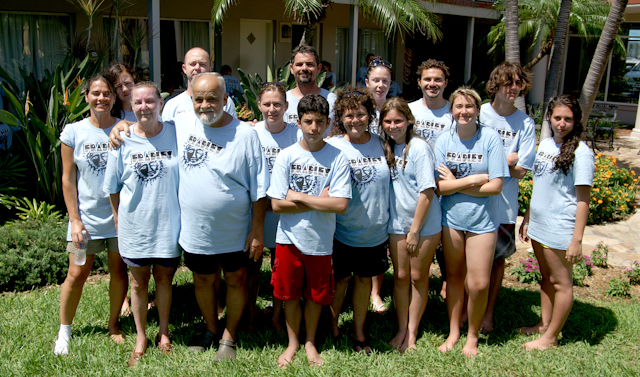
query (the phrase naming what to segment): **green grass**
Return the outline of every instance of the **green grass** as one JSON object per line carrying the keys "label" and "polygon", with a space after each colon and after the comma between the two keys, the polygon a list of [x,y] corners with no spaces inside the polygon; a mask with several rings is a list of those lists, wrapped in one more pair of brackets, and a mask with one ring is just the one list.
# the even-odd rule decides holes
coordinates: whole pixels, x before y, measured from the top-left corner
{"label": "green grass", "polygon": [[[564,331],[559,348],[541,352],[525,352],[521,345],[535,337],[520,335],[515,330],[518,326],[534,324],[539,313],[539,298],[536,290],[502,288],[496,310],[495,324],[497,329],[492,335],[481,340],[478,357],[468,360],[461,353],[464,337],[452,352],[443,355],[436,349],[444,340],[448,331],[446,309],[443,301],[436,293],[440,288],[440,279],[431,279],[430,301],[423,318],[417,352],[402,355],[384,346],[396,332],[395,314],[392,310],[384,315],[368,314],[367,331],[374,353],[369,356],[353,352],[349,336],[352,329],[351,308],[347,306],[341,317],[343,337],[334,342],[329,335],[328,312],[323,313],[318,341],[325,363],[322,367],[308,368],[303,350],[299,351],[292,365],[286,371],[277,367],[276,359],[286,346],[286,340],[265,325],[253,333],[241,333],[236,361],[214,365],[215,349],[199,354],[190,353],[185,347],[190,338],[203,329],[189,271],[177,273],[174,283],[174,299],[170,321],[174,351],[171,356],[164,356],[153,345],[137,368],[128,368],[127,363],[135,338],[133,317],[122,319],[122,330],[127,336],[126,344],[116,345],[107,337],[108,299],[108,283],[104,281],[87,285],[73,327],[69,356],[61,357],[52,354],[59,324],[59,287],[0,296],[0,376],[42,375],[47,376],[200,376],[204,375],[227,376],[313,375],[327,376],[637,376],[640,372],[640,303],[630,300],[576,301]],[[258,305],[264,307],[269,300],[268,270],[262,270],[262,287]],[[158,329],[157,312],[153,309],[149,315],[148,338],[154,339]],[[387,272],[383,293],[389,297],[393,276]]]}

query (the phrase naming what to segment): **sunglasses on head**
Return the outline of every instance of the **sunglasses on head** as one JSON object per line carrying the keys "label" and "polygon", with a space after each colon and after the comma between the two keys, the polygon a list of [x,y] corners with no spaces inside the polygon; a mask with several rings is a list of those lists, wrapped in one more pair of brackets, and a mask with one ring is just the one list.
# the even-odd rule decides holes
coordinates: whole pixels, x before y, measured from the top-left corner
{"label": "sunglasses on head", "polygon": [[284,84],[284,83],[275,81],[277,82],[264,82],[262,85],[262,87],[265,87],[271,84],[282,87],[286,86]]}
{"label": "sunglasses on head", "polygon": [[388,61],[382,60],[373,60],[369,65],[369,67],[375,67],[382,66],[387,68],[391,70],[392,66]]}

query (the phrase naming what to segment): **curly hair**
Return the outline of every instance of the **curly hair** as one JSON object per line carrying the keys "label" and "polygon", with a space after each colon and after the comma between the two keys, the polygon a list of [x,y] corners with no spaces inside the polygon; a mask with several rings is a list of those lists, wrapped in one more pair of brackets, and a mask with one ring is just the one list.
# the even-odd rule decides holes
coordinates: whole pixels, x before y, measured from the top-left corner
{"label": "curly hair", "polygon": [[578,148],[584,128],[582,121],[582,109],[578,99],[574,96],[565,94],[551,100],[547,111],[549,123],[551,122],[554,109],[561,106],[565,106],[569,108],[573,115],[574,122],[573,129],[563,138],[563,142],[561,146],[559,155],[554,158],[554,167],[551,171],[561,170],[566,176],[573,163],[575,156],[575,150]]}
{"label": "curly hair", "polygon": [[496,94],[499,90],[500,86],[511,86],[516,76],[518,77],[521,83],[519,86],[520,88],[520,95],[522,96],[526,95],[532,86],[532,73],[521,66],[520,63],[508,62],[506,61],[494,68],[486,85],[486,92],[492,100],[494,99]]}
{"label": "curly hair", "polygon": [[361,105],[364,106],[368,115],[367,130],[372,120],[376,118],[376,106],[372,94],[365,88],[357,88],[349,86],[337,92],[337,98],[334,105],[333,112],[333,124],[329,136],[342,135],[346,134],[347,132],[343,122],[343,117],[347,110],[357,110]]}
{"label": "curly hair", "polygon": [[433,59],[428,59],[420,64],[416,73],[419,81],[424,70],[433,68],[440,69],[444,74],[446,80],[448,80],[450,73],[449,68],[444,62]]}
{"label": "curly hair", "polygon": [[[403,153],[403,160],[404,162],[402,168],[404,169],[406,165],[406,159],[414,133],[415,119],[406,101],[399,97],[394,97],[387,100],[383,105],[380,111],[380,124],[382,125],[385,117],[391,110],[395,110],[400,114],[407,119],[406,144]],[[390,170],[397,166],[396,165],[394,149],[395,145],[395,141],[388,136],[386,132],[383,135],[385,156]]]}
{"label": "curly hair", "polygon": [[[127,65],[123,63],[114,63],[105,71],[104,76],[111,82],[114,89],[121,73],[125,72],[131,75],[134,83],[138,83],[138,80],[133,69],[132,69]],[[117,97],[117,95],[114,90],[114,94],[116,95],[116,100],[111,112],[113,116],[120,118],[124,117],[123,116],[122,109],[123,107],[121,101]]]}

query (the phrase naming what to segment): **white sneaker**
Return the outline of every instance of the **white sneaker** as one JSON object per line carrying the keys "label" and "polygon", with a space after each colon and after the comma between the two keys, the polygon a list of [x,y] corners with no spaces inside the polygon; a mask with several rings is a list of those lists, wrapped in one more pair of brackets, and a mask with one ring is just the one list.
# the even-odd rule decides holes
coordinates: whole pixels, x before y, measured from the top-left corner
{"label": "white sneaker", "polygon": [[55,355],[68,355],[68,341],[66,341],[62,339],[58,339],[55,343],[54,352]]}

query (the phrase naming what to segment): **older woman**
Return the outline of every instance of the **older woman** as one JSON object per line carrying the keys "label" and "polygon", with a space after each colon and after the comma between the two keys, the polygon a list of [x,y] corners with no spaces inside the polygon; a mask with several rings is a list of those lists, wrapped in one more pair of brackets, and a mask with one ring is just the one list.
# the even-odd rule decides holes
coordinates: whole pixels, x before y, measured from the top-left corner
{"label": "older woman", "polygon": [[389,193],[390,175],[384,153],[382,140],[376,135],[369,132],[370,123],[375,117],[375,103],[372,96],[364,89],[347,88],[339,93],[335,104],[335,122],[328,143],[340,149],[348,158],[351,166],[352,197],[344,215],[337,214],[333,251],[333,259],[336,281],[336,288],[332,306],[332,334],[335,338],[339,335],[338,320],[351,274],[355,276],[353,295],[354,331],[355,351],[372,352],[367,344],[363,329],[369,304],[372,277],[382,273],[388,269],[386,246],[388,239],[387,226],[389,218]]}
{"label": "older woman", "polygon": [[152,269],[156,285],[156,297],[159,319],[158,347],[162,353],[169,354],[172,348],[169,336],[168,322],[172,296],[172,278],[180,260],[181,250],[178,244],[178,237],[180,229],[180,208],[178,202],[178,191],[179,173],[175,127],[171,122],[162,123],[157,120],[163,101],[156,85],[150,82],[141,82],[134,87],[132,93],[132,106],[138,122],[133,125],[131,136],[120,147],[110,152],[105,181],[104,190],[109,193],[118,230],[120,254],[130,269],[132,276],[132,310],[136,326],[137,335],[135,347],[129,361],[129,366],[134,366],[145,353],[147,346],[146,329],[148,294],[148,285]]}
{"label": "older woman", "polygon": [[[60,300],[60,328],[54,351],[55,354],[67,354],[71,331],[71,327],[81,296],[84,284],[91,270],[95,254],[108,249],[108,262],[110,274],[110,316],[108,328],[111,338],[117,342],[125,341],[118,328],[118,315],[127,291],[127,269],[118,252],[117,235],[108,195],[102,192],[108,153],[108,135],[118,119],[112,116],[111,112],[115,99],[113,85],[102,75],[95,75],[86,82],[84,90],[86,102],[90,105],[90,116],[82,121],[66,125],[60,136],[63,168],[63,193],[69,216],[68,234],[69,268],[67,276],[62,286]],[[86,262],[74,263],[74,257],[81,247],[86,249]]]}

